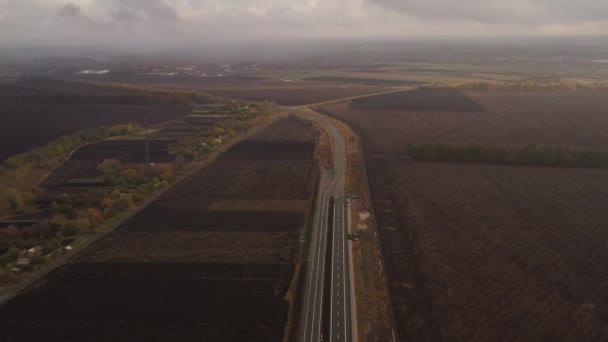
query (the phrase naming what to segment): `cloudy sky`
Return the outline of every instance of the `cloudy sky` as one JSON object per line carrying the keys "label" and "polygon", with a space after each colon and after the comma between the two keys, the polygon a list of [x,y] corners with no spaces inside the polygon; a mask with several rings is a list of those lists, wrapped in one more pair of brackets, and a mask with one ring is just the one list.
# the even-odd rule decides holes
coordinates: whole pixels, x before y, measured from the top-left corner
{"label": "cloudy sky", "polygon": [[603,0],[0,0],[0,45],[55,44],[79,44],[91,42],[121,46],[136,46],[155,45],[176,46],[200,42],[281,39],[308,38],[401,38],[463,36],[497,36],[602,34],[608,31],[608,0]]}

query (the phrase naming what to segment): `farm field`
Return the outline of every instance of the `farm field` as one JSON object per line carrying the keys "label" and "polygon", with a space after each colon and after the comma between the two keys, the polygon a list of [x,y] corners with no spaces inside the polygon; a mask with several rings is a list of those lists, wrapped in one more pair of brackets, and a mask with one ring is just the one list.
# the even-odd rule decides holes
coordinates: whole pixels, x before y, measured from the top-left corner
{"label": "farm field", "polygon": [[604,170],[524,167],[412,162],[397,158],[386,157],[369,159],[368,168],[390,286],[398,334],[403,338],[418,340],[464,340],[468,341],[519,340],[602,340],[608,338],[606,272],[608,256],[605,246],[608,220],[608,172]]}
{"label": "farm field", "polygon": [[[282,341],[285,333],[292,334],[288,318],[295,310],[293,282],[299,271],[301,237],[309,219],[318,172],[314,152],[318,134],[312,126],[296,118],[279,120],[255,136],[238,143],[222,155],[210,166],[187,177],[113,231],[77,255],[67,264],[49,274],[0,309],[0,327],[7,338],[39,339],[42,330],[47,341],[78,341],[87,339],[129,341],[143,339],[177,339],[187,341]],[[239,199],[238,208],[221,209],[232,199]],[[290,142],[290,134],[295,130],[301,131],[294,142]]]}
{"label": "farm field", "polygon": [[460,341],[527,340],[602,340],[608,338],[606,290],[604,285],[606,277],[605,227],[608,222],[608,170],[598,169],[490,165],[471,163],[438,163],[411,161],[407,153],[408,144],[438,143],[457,144],[478,144],[496,147],[532,145],[603,150],[608,142],[608,116],[604,113],[608,100],[601,92],[540,90],[532,91],[496,90],[461,91],[421,90],[354,100],[349,103],[323,105],[318,111],[345,121],[360,134],[365,148],[367,169],[382,245],[397,333],[400,339]]}
{"label": "farm field", "polygon": [[418,91],[389,94],[393,99],[391,107],[396,103],[400,109],[383,109],[375,97],[357,100],[352,103],[324,105],[320,108],[322,112],[343,120],[350,124],[366,142],[367,153],[385,154],[404,154],[409,143],[442,142],[460,144],[519,145],[527,145],[531,144],[587,148],[598,148],[608,146],[608,116],[604,115],[608,104],[608,99],[602,92],[584,91],[575,92],[563,91],[466,91],[457,96],[450,95],[456,102],[440,102],[446,100],[445,93],[435,90],[425,90],[422,94]]}
{"label": "farm field", "polygon": [[36,146],[43,145],[48,142],[63,135],[90,128],[102,126],[111,126],[126,123],[135,123],[143,125],[145,115],[149,124],[156,124],[178,118],[188,113],[188,108],[175,106],[139,106],[97,105],[27,105],[1,104],[0,109],[0,118],[3,123],[0,127],[0,161],[13,155],[25,152]]}
{"label": "farm field", "polygon": [[[210,199],[214,198],[231,199],[283,199],[296,200],[311,197],[315,185],[309,181],[316,176],[316,163],[312,160],[276,160],[260,159],[256,160],[238,159],[222,159],[216,162],[216,167],[204,171],[196,178],[188,179],[177,185],[165,194],[164,198],[170,200],[186,198]],[[204,179],[214,179],[214,182],[209,182]]]}
{"label": "farm field", "polygon": [[430,89],[421,88],[413,91],[408,91],[385,94],[375,96],[356,99],[351,101],[350,108],[354,110],[393,110],[416,111],[437,111],[460,112],[480,112],[483,110],[480,105],[470,98],[456,90]]}
{"label": "farm field", "polygon": [[11,315],[1,314],[0,326],[7,341],[35,340],[60,341],[102,340],[109,341],[166,340],[195,341],[207,340],[218,341],[280,341],[288,303],[274,294],[282,285],[276,280],[281,278],[282,266],[278,264],[265,264],[133,263],[74,263],[55,270],[30,293],[17,297],[1,310]]}
{"label": "farm field", "polygon": [[[100,162],[106,159],[116,159],[125,163],[143,163],[145,154],[145,143],[143,139],[140,140],[106,140],[84,146],[74,152],[70,159],[74,161],[96,161]],[[170,162],[175,158],[169,152],[169,146],[177,142],[177,140],[156,140],[150,139],[148,143],[151,162],[162,163]]]}
{"label": "farm field", "polygon": [[507,62],[470,64],[470,61],[462,61],[455,60],[447,62],[417,62],[374,64],[364,63],[356,65],[308,66],[287,68],[281,67],[268,67],[254,75],[258,77],[265,77],[279,79],[288,78],[294,80],[325,78],[349,78],[357,80],[367,80],[362,82],[372,82],[376,80],[381,83],[388,81],[398,81],[411,84],[430,83],[445,83],[512,81],[547,79],[584,80],[589,81],[600,78],[605,78],[607,71],[604,63],[575,64],[553,63],[519,63]]}
{"label": "farm field", "polygon": [[[170,230],[140,231],[125,231],[115,232],[104,238],[77,258],[79,262],[155,262],[168,263],[172,262],[191,263],[203,262],[208,263],[294,263],[297,249],[298,239],[295,227],[289,227],[292,231],[281,231],[273,232],[258,230],[244,231],[190,231],[178,229]],[[263,238],[259,237],[263,231]]]}
{"label": "farm field", "polygon": [[214,95],[250,101],[275,101],[282,105],[302,105],[327,101],[341,98],[381,92],[387,89],[372,84],[367,85],[341,84],[300,80],[293,80],[288,77],[284,79],[278,78],[265,78],[249,76],[209,77],[193,77],[179,76],[175,77],[163,76],[133,76],[127,77],[105,76],[93,76],[86,79],[127,83],[136,85],[175,89],[194,89],[206,91]]}
{"label": "farm field", "polygon": [[50,174],[40,185],[43,188],[49,189],[64,186],[69,182],[74,179],[95,178],[103,176],[103,175],[98,169],[99,162],[95,161],[78,161],[68,160]]}

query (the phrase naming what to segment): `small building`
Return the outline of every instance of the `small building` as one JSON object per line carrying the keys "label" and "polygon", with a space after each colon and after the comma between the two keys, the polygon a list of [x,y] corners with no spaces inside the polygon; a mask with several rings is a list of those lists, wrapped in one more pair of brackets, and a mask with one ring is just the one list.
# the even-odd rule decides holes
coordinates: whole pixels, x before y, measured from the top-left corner
{"label": "small building", "polygon": [[30,260],[27,258],[18,258],[18,259],[15,264],[17,267],[21,268],[26,267],[30,265]]}

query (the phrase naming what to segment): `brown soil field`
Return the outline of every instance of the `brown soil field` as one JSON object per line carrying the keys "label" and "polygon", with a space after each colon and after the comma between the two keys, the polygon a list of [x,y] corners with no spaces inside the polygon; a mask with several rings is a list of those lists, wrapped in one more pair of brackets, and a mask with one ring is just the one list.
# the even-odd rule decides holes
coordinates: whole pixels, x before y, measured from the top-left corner
{"label": "brown soil field", "polygon": [[223,155],[222,155],[221,159],[225,160],[230,159],[251,159],[251,155],[257,160],[263,159],[294,160],[309,160],[314,158],[315,147],[315,143],[307,142],[287,142],[275,141],[271,142],[265,141],[247,141],[234,146]]}
{"label": "brown soil field", "polygon": [[62,164],[59,168],[55,169],[41,184],[41,187],[48,189],[64,186],[72,179],[81,178],[94,178],[103,176],[101,172],[97,169],[100,162],[94,161],[76,161],[68,160]]}
{"label": "brown soil field", "polygon": [[314,189],[315,180],[317,176],[316,162],[312,160],[271,160],[267,159],[253,160],[247,159],[242,160],[230,158],[216,161],[213,168],[208,168],[178,184],[165,194],[164,199],[181,199],[185,198],[210,199],[214,198],[231,199],[272,199],[297,200],[310,198]]}
{"label": "brown soil field", "polygon": [[300,213],[281,211],[221,211],[203,210],[197,205],[192,206],[190,200],[182,201],[173,199],[171,200],[157,201],[138,213],[122,225],[122,229],[129,231],[186,231],[253,232],[297,231],[303,226],[306,216]]}
{"label": "brown soil field", "polygon": [[[124,163],[136,163],[145,161],[145,143],[142,138],[141,140],[106,140],[83,146],[73,153],[70,159],[76,161],[102,161],[106,159],[116,159]],[[169,162],[173,161],[174,156],[169,154],[169,149],[170,145],[177,142],[177,140],[154,140],[150,139],[148,142],[151,161],[157,163]]]}
{"label": "brown soil field", "polygon": [[367,99],[369,105],[356,107],[348,103],[325,105],[319,111],[347,122],[362,138],[366,152],[368,174],[381,241],[398,335],[403,340],[485,341],[504,340],[603,340],[608,338],[608,291],[605,285],[607,261],[604,227],[608,224],[608,170],[411,162],[405,155],[407,144],[442,142],[460,144],[472,143],[493,145],[518,146],[530,144],[585,148],[603,148],[608,145],[608,117],[605,113],[608,103],[605,93],[586,91],[466,91],[458,96],[467,96],[481,107],[484,111],[463,111],[463,107],[437,107],[432,101],[441,101],[442,95],[429,90],[422,99],[399,99],[400,109],[389,110],[378,107],[378,99]]}
{"label": "brown soil field", "polygon": [[142,232],[122,231],[113,233],[104,238],[78,257],[78,262],[150,262],[169,263],[173,262],[194,263],[293,263],[298,241],[294,236],[294,232],[265,232],[262,238],[258,232],[207,232],[174,230],[170,231],[157,231]]}
{"label": "brown soil field", "polygon": [[322,106],[321,111],[343,120],[353,127],[364,141],[368,153],[379,154],[389,153],[400,154],[405,152],[407,144],[413,143],[434,142],[515,145],[527,145],[531,144],[591,148],[600,148],[608,145],[608,116],[605,111],[608,106],[608,98],[603,93],[587,91],[573,92],[561,91],[471,91],[465,93],[484,108],[484,112],[475,112],[403,110],[355,110],[347,104],[335,104]]}
{"label": "brown soil field", "polygon": [[469,97],[456,90],[430,89],[423,89],[419,89],[378,95],[376,96],[359,98],[351,101],[350,108],[356,110],[393,110],[416,111],[436,111],[459,112],[480,112],[484,109],[477,103]]}
{"label": "brown soil field", "polygon": [[608,117],[606,109],[608,105],[608,98],[604,92],[590,91],[527,91],[497,91],[493,92],[471,91],[466,93],[473,98],[491,113],[491,119],[485,119],[478,129],[473,126],[467,127],[445,136],[447,141],[455,141],[468,136],[470,140],[493,144],[519,144],[558,145],[591,148],[605,148],[608,144]]}
{"label": "brown soil field", "polygon": [[54,271],[34,286],[35,290],[16,297],[0,310],[0,325],[4,341],[159,341],[280,341],[288,303],[274,293],[286,285],[279,282],[284,266],[273,264],[124,263],[77,263],[67,265]]}
{"label": "brown soil field", "polygon": [[149,124],[156,124],[178,118],[188,113],[187,109],[174,106],[114,106],[92,105],[55,105],[45,104],[43,105],[0,105],[0,119],[2,123],[0,127],[0,161],[13,155],[25,152],[36,146],[43,145],[58,137],[85,129],[103,126],[111,126],[119,124],[132,123],[143,125],[145,114]]}
{"label": "brown soil field", "polygon": [[608,237],[608,172],[604,170],[546,168],[410,162],[397,158],[374,158],[369,161],[370,181],[380,230],[398,333],[402,339],[421,340],[471,341],[515,340],[528,341],[553,340],[608,340],[608,289],[606,285],[608,252],[605,242]]}
{"label": "brown soil field", "polygon": [[284,211],[303,212],[307,211],[310,205],[310,200],[291,200],[287,201],[283,200],[265,200],[247,199],[243,200],[235,199],[219,199],[211,201],[208,207],[209,210],[236,211],[241,211],[245,210],[250,211],[270,211],[274,210],[279,211]]}

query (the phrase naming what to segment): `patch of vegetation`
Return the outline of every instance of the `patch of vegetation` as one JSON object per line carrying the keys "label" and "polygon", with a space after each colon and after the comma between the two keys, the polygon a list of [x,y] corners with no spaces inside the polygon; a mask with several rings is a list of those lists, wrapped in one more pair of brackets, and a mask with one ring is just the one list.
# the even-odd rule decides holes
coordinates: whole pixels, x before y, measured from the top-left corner
{"label": "patch of vegetation", "polygon": [[[194,168],[204,156],[250,128],[267,120],[267,116],[275,113],[275,108],[269,103],[247,106],[229,102],[230,107],[235,115],[229,116],[204,129],[196,131],[180,140],[172,152],[176,155],[175,162],[150,165],[143,163],[124,163],[116,159],[105,159],[95,166],[98,177],[75,177],[48,189],[53,190],[57,188],[67,192],[45,191],[37,187],[43,176],[51,171],[63,172],[57,167],[69,158],[69,163],[79,163],[73,151],[94,142],[118,135],[128,135],[140,132],[142,128],[132,125],[94,129],[63,137],[43,147],[9,159],[0,166],[0,189],[5,189],[3,199],[10,207],[6,215],[30,217],[39,213],[42,217],[32,220],[29,224],[15,225],[19,220],[6,221],[8,225],[0,226],[0,247],[6,247],[0,254],[0,272],[15,270],[15,260],[26,257],[33,266],[33,259],[40,263],[50,254],[65,252],[65,241],[98,232],[103,223],[119,214],[140,204],[156,192],[166,187]],[[14,280],[13,275],[0,276],[0,284],[5,285]],[[33,247],[39,248],[40,258],[27,250]],[[69,187],[78,187],[80,191],[71,191]],[[20,271],[30,270],[19,266]]]}

